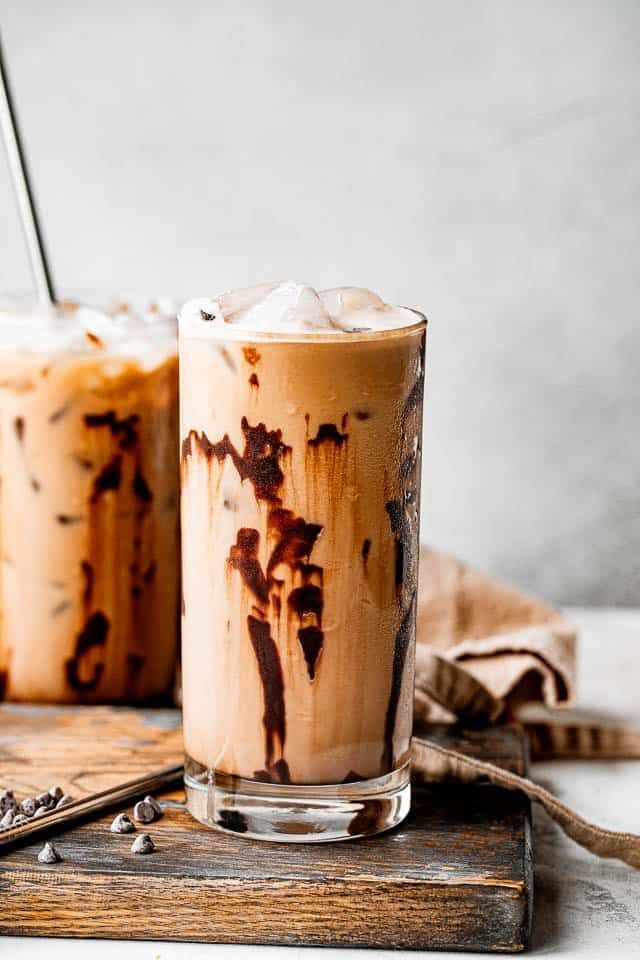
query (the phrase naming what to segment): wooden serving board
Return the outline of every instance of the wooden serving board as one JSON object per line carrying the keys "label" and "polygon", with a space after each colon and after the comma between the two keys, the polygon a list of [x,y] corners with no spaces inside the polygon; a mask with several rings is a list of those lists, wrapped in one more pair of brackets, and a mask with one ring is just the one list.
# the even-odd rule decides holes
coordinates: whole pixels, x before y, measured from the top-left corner
{"label": "wooden serving board", "polygon": [[[130,852],[131,836],[109,833],[112,816],[68,830],[55,839],[64,861],[51,867],[37,863],[40,842],[0,857],[0,934],[233,942],[265,944],[366,946],[487,951],[519,951],[528,946],[532,904],[532,867],[529,805],[522,797],[493,787],[415,786],[413,812],[400,828],[375,838],[322,845],[265,844],[209,830],[192,819],[179,803],[185,799],[181,791],[166,796],[175,802],[162,819],[146,828],[157,844],[154,854],[139,857]],[[12,787],[19,798],[37,793],[56,783],[77,798],[182,759],[179,711],[96,707],[32,707],[0,705],[0,788]],[[470,733],[443,728],[429,731],[444,743],[523,773],[526,756],[520,731],[506,727]]]}

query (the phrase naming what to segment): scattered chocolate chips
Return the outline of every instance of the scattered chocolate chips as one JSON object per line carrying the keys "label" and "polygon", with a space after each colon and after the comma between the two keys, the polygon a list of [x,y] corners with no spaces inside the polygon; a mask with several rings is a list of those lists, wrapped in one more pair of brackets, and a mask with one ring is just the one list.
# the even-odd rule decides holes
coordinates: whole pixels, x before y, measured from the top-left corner
{"label": "scattered chocolate chips", "polygon": [[73,798],[70,794],[65,794],[60,798],[56,804],[56,809],[59,809],[68,805],[73,802]]}
{"label": "scattered chocolate chips", "polygon": [[47,841],[38,855],[38,862],[45,864],[52,864],[61,862],[63,858],[53,843]]}
{"label": "scattered chocolate chips", "polygon": [[0,792],[0,813],[3,814],[9,810],[15,810],[17,803],[14,796],[13,790],[9,789]]}
{"label": "scattered chocolate chips", "polygon": [[111,832],[119,834],[125,834],[135,832],[136,827],[127,813],[121,813],[115,817],[110,827]]}
{"label": "scattered chocolate chips", "polygon": [[131,847],[131,851],[136,854],[151,854],[155,849],[155,845],[149,834],[143,833],[138,836],[133,842]]}
{"label": "scattered chocolate chips", "polygon": [[35,813],[38,806],[37,801],[33,798],[25,798],[20,805],[20,809],[26,817],[32,817]]}
{"label": "scattered chocolate chips", "polygon": [[58,806],[65,806],[73,800],[71,796],[63,794],[62,789],[56,785],[34,797],[24,798],[20,803],[16,801],[13,790],[8,789],[0,793],[0,831],[21,826],[32,820],[41,818],[49,814]]}
{"label": "scattered chocolate chips", "polygon": [[150,795],[144,797],[144,802],[148,804],[152,807],[156,814],[156,818],[160,818],[163,814],[162,808],[158,801]]}
{"label": "scattered chocolate chips", "polygon": [[135,804],[133,812],[134,819],[141,823],[147,824],[152,822],[158,817],[155,809],[146,799]]}

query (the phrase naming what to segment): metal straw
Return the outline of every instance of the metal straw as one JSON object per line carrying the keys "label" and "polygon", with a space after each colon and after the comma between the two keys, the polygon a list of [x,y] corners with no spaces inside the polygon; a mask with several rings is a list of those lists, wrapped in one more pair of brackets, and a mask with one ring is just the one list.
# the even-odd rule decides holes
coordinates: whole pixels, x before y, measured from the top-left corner
{"label": "metal straw", "polygon": [[170,766],[68,804],[60,809],[55,809],[46,815],[14,828],[10,828],[0,833],[0,856],[9,850],[29,843],[52,833],[57,833],[82,820],[94,819],[105,812],[150,792],[163,790],[176,785],[182,781],[184,770],[183,765]]}
{"label": "metal straw", "polygon": [[50,306],[56,301],[50,270],[48,264],[43,236],[40,227],[35,201],[30,183],[26,159],[21,139],[2,48],[2,39],[0,34],[0,122],[13,183],[18,203],[33,274],[40,302]]}

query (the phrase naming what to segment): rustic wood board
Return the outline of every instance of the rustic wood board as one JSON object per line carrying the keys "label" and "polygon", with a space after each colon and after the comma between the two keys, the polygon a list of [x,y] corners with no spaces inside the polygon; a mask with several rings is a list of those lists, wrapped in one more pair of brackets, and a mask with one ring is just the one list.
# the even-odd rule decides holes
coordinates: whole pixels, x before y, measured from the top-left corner
{"label": "rustic wood board", "polygon": [[[196,823],[179,804],[184,798],[180,791],[165,797],[177,801],[150,830],[158,848],[145,858],[130,853],[131,838],[109,833],[112,816],[68,830],[56,840],[65,862],[51,867],[37,863],[38,843],[0,858],[0,934],[207,941],[301,945],[305,944],[515,952],[528,946],[533,899],[529,804],[517,795],[491,787],[415,786],[413,812],[402,827],[376,838],[323,845],[266,844],[218,833]],[[95,707],[40,707],[0,706],[0,788],[11,785],[19,796],[33,794],[57,782],[77,798],[148,770],[180,761],[182,745],[178,711]],[[504,728],[466,733],[445,728],[435,731],[440,741],[523,773],[526,762],[520,731]]]}

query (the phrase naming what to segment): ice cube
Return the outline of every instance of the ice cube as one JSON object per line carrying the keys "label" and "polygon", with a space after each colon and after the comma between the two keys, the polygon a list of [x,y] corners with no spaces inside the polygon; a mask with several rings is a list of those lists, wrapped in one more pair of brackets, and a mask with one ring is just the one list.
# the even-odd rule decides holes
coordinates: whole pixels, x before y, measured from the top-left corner
{"label": "ice cube", "polygon": [[227,291],[217,298],[218,303],[226,321],[231,323],[236,322],[242,314],[262,300],[272,291],[280,286],[280,282],[272,282],[251,287]]}
{"label": "ice cube", "polygon": [[319,296],[325,308],[332,318],[339,318],[345,313],[360,310],[366,308],[382,308],[386,306],[383,300],[374,292],[365,288],[347,287],[340,287],[319,292]]}
{"label": "ice cube", "polygon": [[283,282],[272,288],[252,305],[237,315],[237,324],[255,331],[279,332],[331,329],[331,319],[326,311],[318,294],[314,289],[301,283],[291,282]]}

